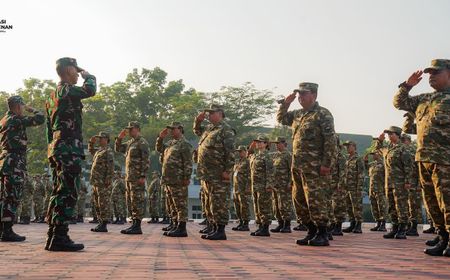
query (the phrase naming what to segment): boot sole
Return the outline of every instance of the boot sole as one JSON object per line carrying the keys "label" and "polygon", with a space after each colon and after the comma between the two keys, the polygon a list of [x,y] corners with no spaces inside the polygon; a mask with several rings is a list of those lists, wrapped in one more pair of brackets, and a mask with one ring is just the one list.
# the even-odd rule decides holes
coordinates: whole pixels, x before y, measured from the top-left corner
{"label": "boot sole", "polygon": [[26,240],[26,238],[22,239],[1,239],[0,241],[3,242],[22,242]]}
{"label": "boot sole", "polygon": [[58,247],[52,247],[54,248],[50,247],[49,246],[48,251],[56,251],[73,252],[80,251],[84,249],[84,245],[82,248],[74,248]]}

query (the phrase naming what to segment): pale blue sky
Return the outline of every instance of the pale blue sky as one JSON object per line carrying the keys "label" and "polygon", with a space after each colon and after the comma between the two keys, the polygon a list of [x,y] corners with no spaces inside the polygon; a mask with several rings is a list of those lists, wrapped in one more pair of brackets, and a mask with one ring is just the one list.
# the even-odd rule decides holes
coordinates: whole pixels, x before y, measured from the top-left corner
{"label": "pale blue sky", "polygon": [[[199,1],[144,1],[80,0],[76,1],[16,0],[1,3],[0,18],[14,25],[14,29],[0,35],[0,59],[1,65],[0,90],[13,91],[21,86],[23,78],[58,79],[54,70],[55,59],[64,56],[76,57],[80,65],[96,75],[100,83],[109,84],[122,79],[134,68],[159,66],[169,73],[169,79],[183,79],[186,86],[203,91],[214,91],[225,85],[239,85],[247,81],[262,89],[272,89],[276,95],[286,95],[302,81],[319,82],[319,102],[334,114],[337,132],[378,135],[386,126],[402,124],[402,113],[392,107],[392,98],[398,84],[404,80],[415,70],[425,68],[433,58],[450,58],[450,1],[405,1],[282,1],[205,0]],[[413,93],[430,90],[426,77]]]}

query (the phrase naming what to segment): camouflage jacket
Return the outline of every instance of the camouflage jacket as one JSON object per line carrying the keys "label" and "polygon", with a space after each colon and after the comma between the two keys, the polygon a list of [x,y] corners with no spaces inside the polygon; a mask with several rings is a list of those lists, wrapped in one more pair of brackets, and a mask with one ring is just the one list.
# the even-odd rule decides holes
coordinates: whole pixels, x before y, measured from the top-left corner
{"label": "camouflage jacket", "polygon": [[346,190],[350,191],[351,190],[362,190],[364,182],[364,165],[363,160],[359,157],[357,153],[356,152],[353,156],[349,156],[346,162],[345,167],[345,186]]}
{"label": "camouflage jacket", "polygon": [[162,154],[163,154],[162,171],[162,176],[161,178],[162,184],[181,184],[185,180],[190,180],[192,172],[193,161],[192,157],[193,149],[192,145],[183,137],[179,140],[173,139],[170,140],[164,144],[163,142],[163,138],[158,137],[156,141],[156,150]]}
{"label": "camouflage jacket", "polygon": [[112,150],[109,146],[96,148],[93,143],[89,142],[88,145],[88,149],[90,153],[93,157],[90,178],[91,185],[96,186],[109,186],[111,185],[114,173],[114,155]]}
{"label": "camouflage jacket", "polygon": [[320,166],[330,167],[334,165],[336,158],[336,142],[334,126],[334,120],[332,115],[326,108],[322,107],[316,102],[314,106],[308,111],[303,109],[288,112],[289,104],[283,103],[278,110],[277,115],[277,120],[280,124],[291,126],[293,137],[293,166],[306,170],[313,168],[319,172]]}
{"label": "camouflage jacket", "polygon": [[125,180],[130,182],[134,182],[139,180],[139,178],[145,178],[147,174],[150,165],[149,156],[149,146],[147,141],[141,136],[131,139],[125,143],[121,144],[122,140],[116,137],[115,146],[115,151],[125,154],[126,161],[125,166],[126,175]]}
{"label": "camouflage jacket", "polygon": [[384,156],[385,170],[385,183],[388,187],[393,188],[393,184],[411,184],[412,182],[413,163],[409,152],[406,148],[404,144],[400,143],[393,145],[391,142],[387,147],[383,147],[383,143],[378,140],[376,143],[376,148],[382,151]]}
{"label": "camouflage jacket", "polygon": [[234,160],[235,132],[224,120],[215,125],[211,123],[205,127],[201,126],[201,123],[194,122],[194,133],[198,136],[200,136],[198,151],[198,158],[197,175],[200,180],[213,181],[222,180],[222,174],[224,171],[231,173],[234,165]]}
{"label": "camouflage jacket", "polygon": [[125,196],[126,188],[124,180],[122,177],[116,178],[118,177],[116,177],[113,182],[112,187],[112,196],[114,197],[121,196]]}
{"label": "camouflage jacket", "polygon": [[23,182],[26,170],[26,152],[28,139],[26,132],[26,128],[43,124],[45,119],[43,114],[37,111],[33,112],[34,116],[19,116],[9,110],[0,121],[0,143],[1,147],[0,162],[0,171],[2,175],[11,175],[15,176],[14,181],[18,183]]}
{"label": "camouflage jacket", "polygon": [[281,188],[286,189],[291,183],[291,168],[292,156],[289,151],[286,150],[282,152],[278,151],[271,154],[273,160],[274,176],[274,188]]}
{"label": "camouflage jacket", "polygon": [[266,188],[273,188],[274,184],[274,179],[273,175],[274,173],[273,162],[272,158],[268,152],[269,151],[254,151],[256,152],[250,155],[250,176],[251,180],[252,190],[254,192],[266,191]]}
{"label": "camouflage jacket", "polygon": [[368,172],[370,180],[370,187],[375,189],[380,188],[384,189],[385,183],[385,167],[383,161],[384,160],[378,159],[380,160],[375,160],[371,161],[368,165]]}
{"label": "camouflage jacket", "polygon": [[336,188],[340,189],[345,187],[345,168],[347,159],[345,155],[340,151],[339,151],[337,155],[336,163],[335,164],[333,169],[332,167],[331,185]]}
{"label": "camouflage jacket", "polygon": [[49,143],[48,150],[48,158],[52,157],[56,155],[76,155],[84,157],[84,151],[82,133],[82,112],[83,104],[80,100],[94,96],[96,92],[96,80],[94,76],[89,75],[84,82],[82,87],[75,86],[61,81],[58,85],[56,91],[52,92],[46,103],[47,123],[47,142]]}
{"label": "camouflage jacket", "polygon": [[148,186],[147,191],[147,192],[149,199],[153,199],[157,200],[160,199],[160,188],[161,190],[160,179],[158,178],[155,179],[154,178]]}
{"label": "camouflage jacket", "polygon": [[248,159],[244,157],[244,158],[238,160],[235,164],[233,170],[233,189],[234,193],[239,194],[249,194],[251,193],[250,186],[250,168],[249,161]]}
{"label": "camouflage jacket", "polygon": [[394,98],[394,105],[397,109],[414,112],[415,116],[417,132],[417,149],[415,157],[416,161],[435,163],[445,165],[450,165],[450,88],[441,92],[435,92],[422,94],[415,96],[410,96],[409,91],[405,86],[401,86]]}

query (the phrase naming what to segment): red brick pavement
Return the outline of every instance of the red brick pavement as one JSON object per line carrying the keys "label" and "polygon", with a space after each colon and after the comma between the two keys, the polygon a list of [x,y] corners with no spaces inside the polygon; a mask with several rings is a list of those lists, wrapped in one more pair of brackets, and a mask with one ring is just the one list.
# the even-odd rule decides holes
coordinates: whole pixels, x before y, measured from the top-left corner
{"label": "red brick pavement", "polygon": [[318,248],[295,245],[295,239],[304,236],[305,232],[295,232],[291,234],[274,234],[270,237],[252,237],[246,232],[234,232],[227,228],[228,241],[212,241],[202,240],[198,231],[201,227],[195,223],[188,223],[189,238],[171,238],[162,236],[161,225],[143,223],[144,235],[128,236],[118,233],[125,226],[109,225],[110,233],[91,233],[89,229],[93,225],[85,223],[70,226],[70,235],[76,241],[82,241],[86,247],[84,251],[75,253],[55,252],[48,252],[43,249],[46,229],[46,224],[17,225],[13,228],[19,233],[28,236],[24,243],[0,243],[0,278],[41,279],[63,279],[67,278],[84,279],[245,279],[359,279],[363,278],[374,279],[404,278],[425,279],[450,279],[450,258],[426,256],[423,252],[425,240],[434,236],[422,234],[418,237],[408,237],[408,240],[383,240],[380,233],[369,232],[366,224],[363,235],[347,234],[343,237],[336,237],[330,247]]}

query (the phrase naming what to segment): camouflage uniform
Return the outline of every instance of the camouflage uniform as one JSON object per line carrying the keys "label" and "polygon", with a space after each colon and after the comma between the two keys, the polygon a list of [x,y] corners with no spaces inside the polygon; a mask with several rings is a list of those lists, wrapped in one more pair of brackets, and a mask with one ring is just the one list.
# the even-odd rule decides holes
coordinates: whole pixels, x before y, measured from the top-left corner
{"label": "camouflage uniform", "polygon": [[156,145],[155,149],[163,155],[162,174],[161,181],[166,187],[170,196],[177,215],[177,222],[187,222],[188,216],[188,187],[185,183],[186,180],[190,180],[192,172],[192,157],[193,149],[191,145],[184,137],[177,139],[172,139],[165,143],[163,143],[163,138],[158,137],[156,141]]}
{"label": "camouflage uniform", "polygon": [[119,175],[114,179],[112,187],[112,192],[111,199],[113,206],[114,215],[116,218],[123,219],[127,216],[126,203],[125,193],[126,191],[125,183],[122,177],[122,176]]}
{"label": "camouflage uniform", "polygon": [[368,170],[370,183],[369,184],[369,198],[370,198],[372,214],[375,221],[385,221],[387,217],[386,199],[385,190],[385,169],[384,164],[382,158],[378,158],[380,159],[371,161],[368,165]]}
{"label": "camouflage uniform", "polygon": [[[1,222],[13,222],[16,217],[16,210],[21,199],[24,186],[24,182],[26,174],[26,158],[27,140],[26,129],[27,127],[40,125],[44,123],[44,116],[40,111],[33,111],[34,116],[19,116],[9,110],[4,117],[0,121],[0,143],[1,147],[0,162],[0,200]],[[21,97],[19,101],[23,104]]]}
{"label": "camouflage uniform", "polygon": [[52,195],[53,185],[50,175],[44,174],[43,181],[44,186],[45,190],[45,194],[43,206],[41,214],[43,218],[44,217],[45,217],[48,211],[49,203],[51,195]]}
{"label": "camouflage uniform", "polygon": [[[117,152],[124,153],[126,158],[126,175],[125,179],[126,183],[126,192],[128,207],[131,212],[132,220],[142,220],[145,210],[144,206],[145,200],[145,184],[141,185],[138,183],[138,179],[146,177],[150,165],[149,158],[149,146],[147,141],[141,136],[138,137],[130,140],[123,144],[122,143],[122,139],[116,137],[115,146],[115,151]],[[128,127],[139,127],[139,124],[132,122]]]}
{"label": "camouflage uniform", "polygon": [[160,185],[160,199],[159,203],[160,207],[160,213],[163,218],[163,220],[169,218],[170,214],[170,211],[167,205],[168,204],[167,199],[167,197],[165,187],[164,185]]}
{"label": "camouflage uniform", "polygon": [[279,150],[271,155],[273,159],[274,176],[275,180],[273,181],[274,185],[273,184],[274,189],[272,195],[273,203],[273,207],[275,216],[278,221],[291,221],[292,203],[292,199],[291,182],[292,178],[291,171],[291,167],[292,155],[286,150],[281,152]]}
{"label": "camouflage uniform", "polygon": [[159,218],[160,208],[159,206],[160,202],[160,193],[161,187],[160,180],[159,176],[156,176],[150,183],[148,186],[147,190],[149,207],[149,213],[151,218]]}
{"label": "camouflage uniform", "polygon": [[20,217],[20,221],[28,224],[31,216],[32,201],[33,195],[33,186],[32,179],[30,176],[26,176],[23,188],[22,197],[20,201],[20,205],[17,216]]}
{"label": "camouflage uniform", "polygon": [[39,177],[35,179],[33,196],[34,212],[35,217],[38,218],[43,219],[43,217],[44,199],[46,195],[46,191],[43,177]]}
{"label": "camouflage uniform", "polygon": [[248,159],[245,157],[238,160],[235,164],[233,170],[233,193],[234,205],[237,217],[242,222],[248,222],[250,218],[249,207],[250,186],[249,182],[250,176],[249,163]]}
{"label": "camouflage uniform", "polygon": [[412,144],[408,144],[410,145],[405,145],[406,150],[409,152],[411,158],[412,166],[412,171],[411,186],[408,192],[409,219],[410,222],[414,223],[418,223],[421,219],[421,189],[420,185],[419,180],[418,166],[414,159],[415,157],[416,150]]}
{"label": "camouflage uniform", "polygon": [[362,192],[364,180],[364,164],[362,160],[355,151],[355,153],[353,156],[349,156],[346,162],[345,167],[345,188],[347,193],[346,197],[347,213],[351,221],[362,222]]}
{"label": "camouflage uniform", "polygon": [[345,155],[341,151],[339,147],[335,167],[332,171],[331,188],[331,204],[329,207],[330,215],[330,221],[335,224],[344,222],[345,218],[346,207],[345,198],[346,200],[345,181],[345,169],[346,159]]}
{"label": "camouflage uniform", "polygon": [[[112,215],[111,204],[112,183],[114,172],[114,155],[112,150],[109,146],[103,147],[95,148],[94,143],[90,142],[88,144],[88,150],[93,157],[90,178],[90,182],[96,199],[95,201],[98,217],[101,222],[109,222]],[[101,137],[109,139],[109,135],[103,132],[95,137],[101,138]]]}
{"label": "camouflage uniform", "polygon": [[87,188],[83,180],[81,180],[80,183],[80,188],[78,194],[77,206],[76,207],[74,213],[74,217],[78,217],[81,223],[85,213],[86,197],[88,192]]}

